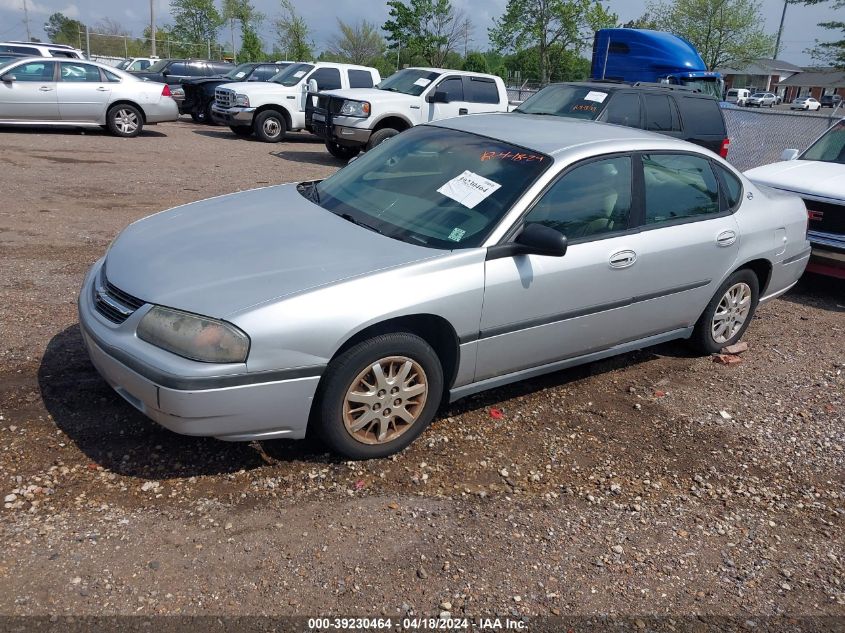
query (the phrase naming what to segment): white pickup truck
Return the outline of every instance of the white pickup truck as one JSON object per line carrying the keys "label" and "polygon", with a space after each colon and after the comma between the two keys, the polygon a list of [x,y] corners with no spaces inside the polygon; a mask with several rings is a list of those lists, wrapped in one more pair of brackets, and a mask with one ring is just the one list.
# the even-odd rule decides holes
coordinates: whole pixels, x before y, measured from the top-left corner
{"label": "white pickup truck", "polygon": [[310,97],[306,109],[306,128],[324,140],[330,153],[339,159],[348,160],[364,149],[369,149],[404,130],[421,123],[467,114],[509,111],[509,104],[506,88],[502,79],[497,76],[464,71],[430,68],[406,68],[392,75],[371,89],[359,89],[322,91]]}
{"label": "white pickup truck", "polygon": [[215,100],[211,110],[212,120],[228,126],[238,136],[248,136],[254,133],[260,140],[267,142],[280,142],[288,131],[297,131],[305,128],[305,104],[309,88],[326,89],[372,87],[381,80],[379,71],[370,67],[322,62],[312,63],[297,63],[287,67],[268,82],[241,82],[224,84],[215,89]]}

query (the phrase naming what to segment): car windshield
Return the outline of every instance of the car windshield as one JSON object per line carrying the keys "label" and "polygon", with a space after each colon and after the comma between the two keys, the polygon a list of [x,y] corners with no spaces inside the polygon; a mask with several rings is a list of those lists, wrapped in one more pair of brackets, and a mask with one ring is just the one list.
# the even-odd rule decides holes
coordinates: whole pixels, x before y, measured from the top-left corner
{"label": "car windshield", "polygon": [[248,63],[244,63],[246,64],[241,64],[234,68],[224,75],[225,78],[239,80],[247,77],[251,73],[255,66],[254,64]]}
{"label": "car windshield", "polygon": [[167,59],[163,59],[156,62],[147,68],[144,72],[155,73],[159,73],[167,67],[171,60]]}
{"label": "car windshield", "polygon": [[440,76],[440,73],[421,69],[404,69],[393,74],[376,85],[377,89],[393,92],[397,92],[413,96],[419,96],[428,86],[433,81]]}
{"label": "car windshield", "polygon": [[281,71],[272,77],[270,81],[288,87],[297,85],[307,73],[311,71],[314,67],[313,65],[304,63],[298,63],[290,66]]}
{"label": "car windshield", "polygon": [[9,65],[13,62],[21,58],[16,57],[12,57],[6,58],[1,55],[0,56],[0,69],[1,69]]}
{"label": "car windshield", "polygon": [[601,89],[587,86],[561,85],[549,85],[528,99],[514,111],[523,113],[553,115],[562,117],[595,120],[605,107],[609,93]]}
{"label": "car windshield", "polygon": [[842,164],[845,164],[845,119],[833,126],[812,145],[804,153],[800,158],[803,160],[810,160]]}
{"label": "car windshield", "polygon": [[460,131],[430,126],[421,126],[404,132],[366,153],[335,174],[315,185],[302,184],[299,191],[320,206],[346,219],[392,238],[419,245],[448,250],[479,247],[511,206],[553,161],[548,156],[500,141]]}
{"label": "car windshield", "polygon": [[754,98],[763,98],[767,96],[766,94],[762,93],[756,93],[751,96]]}
{"label": "car windshield", "polygon": [[680,78],[680,84],[694,90],[698,90],[703,93],[708,94],[714,97],[718,100],[721,100],[721,96],[724,88],[724,80],[717,78],[710,79],[706,78]]}
{"label": "car windshield", "polygon": [[133,61],[128,59],[122,61],[115,66],[115,68],[122,70],[123,70],[129,67],[129,66],[132,62]]}

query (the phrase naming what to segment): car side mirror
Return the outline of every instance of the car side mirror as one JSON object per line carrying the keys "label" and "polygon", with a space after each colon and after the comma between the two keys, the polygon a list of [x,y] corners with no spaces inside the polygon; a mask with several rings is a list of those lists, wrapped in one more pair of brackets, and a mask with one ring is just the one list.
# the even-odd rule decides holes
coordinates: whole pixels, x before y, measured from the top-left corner
{"label": "car side mirror", "polygon": [[489,247],[486,259],[490,260],[521,255],[538,255],[556,257],[564,256],[568,247],[568,242],[566,236],[554,229],[545,225],[537,223],[530,223],[525,226],[514,242]]}
{"label": "car side mirror", "polygon": [[447,93],[442,91],[436,91],[426,96],[426,102],[431,103],[438,103],[449,104],[449,98]]}
{"label": "car side mirror", "polygon": [[799,150],[795,149],[785,149],[781,155],[781,161],[788,161],[795,160],[799,155]]}
{"label": "car side mirror", "polygon": [[16,76],[12,73],[7,73],[0,77],[0,80],[5,83],[10,83],[16,81]]}

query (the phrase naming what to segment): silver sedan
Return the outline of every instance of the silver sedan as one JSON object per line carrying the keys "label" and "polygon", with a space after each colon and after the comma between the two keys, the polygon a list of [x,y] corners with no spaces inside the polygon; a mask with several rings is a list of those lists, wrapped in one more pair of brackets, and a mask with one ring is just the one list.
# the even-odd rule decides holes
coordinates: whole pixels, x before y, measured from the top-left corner
{"label": "silver sedan", "polygon": [[169,87],[164,84],[143,81],[125,72],[106,65],[85,60],[66,60],[39,57],[10,60],[0,65],[0,125],[34,125],[101,126],[118,136],[127,137],[137,136],[145,124],[178,120],[178,106],[171,97]]}
{"label": "silver sedan", "polygon": [[233,440],[304,437],[310,425],[334,451],[353,458],[382,457],[405,447],[427,427],[442,403],[519,380],[675,339],[689,339],[696,349],[709,354],[740,340],[758,304],[784,293],[800,278],[809,257],[805,207],[799,198],[751,183],[716,155],[695,145],[631,128],[568,119],[504,114],[461,117],[414,128],[369,152],[323,181],[276,186],[209,199],[154,215],[127,227],[87,275],[78,300],[83,337],[94,365],[119,394],[143,413],[175,432]]}

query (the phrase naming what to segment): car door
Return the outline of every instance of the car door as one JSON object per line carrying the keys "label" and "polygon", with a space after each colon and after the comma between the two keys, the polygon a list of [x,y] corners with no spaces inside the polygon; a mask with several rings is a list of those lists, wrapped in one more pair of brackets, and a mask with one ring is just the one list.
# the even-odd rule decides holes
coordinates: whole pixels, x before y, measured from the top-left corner
{"label": "car door", "polygon": [[104,120],[105,112],[109,103],[112,88],[109,82],[104,80],[98,67],[77,61],[59,63],[59,80],[57,84],[57,94],[60,118],[66,121],[76,121],[95,122]]}
{"label": "car door", "polygon": [[442,92],[447,95],[448,103],[432,103],[428,104],[427,121],[433,121],[458,116],[469,112],[469,106],[465,99],[463,81],[462,76],[446,76],[439,81],[431,90],[430,94],[437,92]]}
{"label": "car door", "polygon": [[59,114],[55,80],[56,62],[38,60],[26,62],[4,70],[4,81],[0,82],[0,120],[54,121],[59,119]]}
{"label": "car door", "polygon": [[551,185],[526,214],[524,224],[540,223],[566,234],[570,244],[564,257],[524,255],[487,261],[485,293],[479,332],[476,381],[589,353],[639,337],[639,328],[627,318],[635,280],[642,274],[636,257],[641,237],[631,226],[637,202],[633,195],[634,160],[628,155],[613,155],[578,164],[569,169]]}
{"label": "car door", "polygon": [[643,197],[640,240],[637,255],[638,278],[633,289],[635,296],[651,297],[630,306],[629,317],[644,332],[668,331],[693,325],[725,276],[735,266],[740,240],[739,229],[710,160],[698,154],[679,152],[653,152],[640,155]]}

